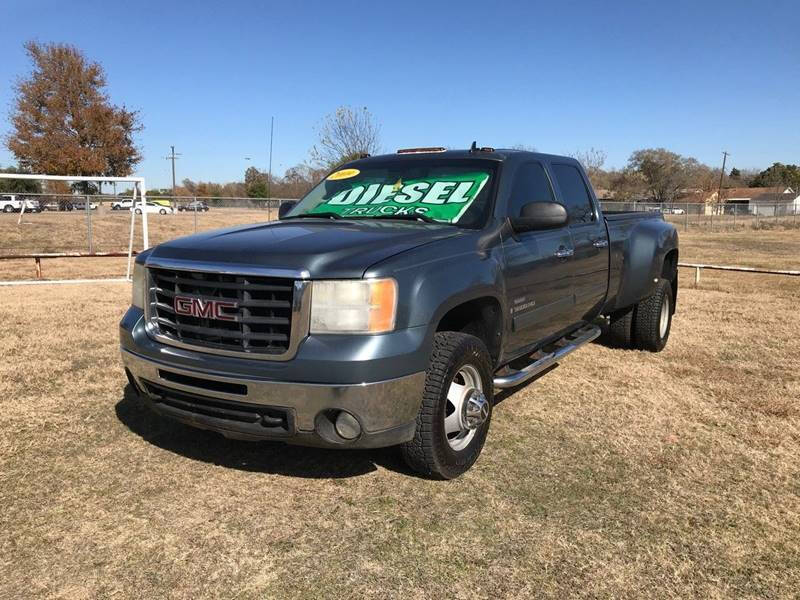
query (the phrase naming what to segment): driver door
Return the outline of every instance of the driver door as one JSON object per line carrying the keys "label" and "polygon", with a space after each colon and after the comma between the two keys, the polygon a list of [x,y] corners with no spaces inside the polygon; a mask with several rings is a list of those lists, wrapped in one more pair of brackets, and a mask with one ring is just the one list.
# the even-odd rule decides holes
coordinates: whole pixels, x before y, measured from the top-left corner
{"label": "driver door", "polygon": [[[507,340],[506,351],[512,355],[562,331],[569,326],[574,310],[574,299],[571,262],[574,252],[569,226],[555,229],[515,233],[503,238],[505,266],[506,299],[511,327]],[[555,198],[552,186],[544,166],[539,161],[529,161],[517,166],[507,216],[519,216],[523,204],[539,201],[554,202]]]}

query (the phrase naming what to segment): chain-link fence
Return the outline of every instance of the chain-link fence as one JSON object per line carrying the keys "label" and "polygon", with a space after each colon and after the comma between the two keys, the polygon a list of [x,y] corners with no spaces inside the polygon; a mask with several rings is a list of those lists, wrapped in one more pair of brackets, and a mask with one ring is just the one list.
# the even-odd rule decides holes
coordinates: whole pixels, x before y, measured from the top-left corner
{"label": "chain-link fence", "polygon": [[[149,245],[153,246],[168,240],[206,230],[271,221],[277,218],[280,205],[289,199],[269,198],[173,197],[147,196],[144,208],[138,199],[134,210],[132,197],[38,194],[25,194],[25,210],[21,215],[19,211],[0,212],[0,280],[73,278],[78,277],[111,277],[124,276],[127,269],[126,258],[131,238],[131,222],[133,216],[133,252],[142,250],[142,209],[147,211]],[[33,255],[70,255],[62,260],[49,260],[53,257]],[[7,257],[27,257],[19,260]]]}
{"label": "chain-link fence", "polygon": [[[92,196],[41,194],[25,194],[25,212],[0,212],[0,257],[46,254],[101,255],[109,253],[127,253],[131,234],[132,198],[119,196]],[[175,238],[206,230],[277,220],[280,205],[290,199],[269,198],[181,197],[147,196],[149,241],[151,246]],[[737,202],[722,204],[631,202],[601,201],[605,211],[650,211],[663,213],[665,219],[683,230],[711,231],[750,228],[755,230],[768,229],[778,226],[800,226],[800,199],[792,199],[782,203]],[[114,256],[69,265],[69,261],[46,261],[43,270],[41,261],[33,259],[0,261],[0,279],[30,278],[84,275],[117,276],[126,272],[124,258]],[[136,214],[133,235],[133,250],[142,250],[142,217]]]}
{"label": "chain-link fence", "polygon": [[[26,211],[21,218],[17,212],[0,213],[0,255],[43,253],[76,252],[89,254],[127,251],[130,233],[132,198],[119,196],[88,196],[41,194],[26,194]],[[170,239],[210,229],[276,220],[280,204],[291,199],[269,198],[185,197],[147,196],[148,227],[151,246]],[[800,198],[783,203],[736,203],[716,204],[601,201],[605,211],[646,211],[661,212],[667,220],[683,230],[700,229],[770,228],[774,225],[800,225]],[[134,250],[140,250],[142,245],[141,217],[138,213],[135,219]]]}
{"label": "chain-link fence", "polygon": [[601,205],[604,211],[650,211],[662,213],[665,219],[685,231],[693,229],[704,230],[748,228],[757,229],[769,229],[777,225],[790,226],[800,226],[800,197],[783,203],[752,203],[748,202],[716,204],[690,203],[668,203],[601,201]]}
{"label": "chain-link fence", "polygon": [[[128,251],[133,198],[118,196],[91,196],[36,194],[25,194],[26,208],[20,219],[19,211],[0,214],[0,255],[42,253],[77,252],[89,254]],[[142,245],[141,224],[141,211],[147,210],[150,246],[170,239],[210,229],[269,221],[277,218],[280,204],[289,199],[147,196],[146,207],[140,206],[137,198],[134,238],[134,250],[140,250]]]}

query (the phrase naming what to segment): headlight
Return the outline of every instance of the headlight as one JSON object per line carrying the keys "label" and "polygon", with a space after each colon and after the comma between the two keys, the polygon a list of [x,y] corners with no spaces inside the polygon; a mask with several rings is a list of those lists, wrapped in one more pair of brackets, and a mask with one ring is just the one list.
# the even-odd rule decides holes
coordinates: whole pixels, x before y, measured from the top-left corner
{"label": "headlight", "polygon": [[394,329],[397,303],[397,282],[393,279],[374,279],[370,280],[334,280],[313,282],[310,332],[315,333],[347,333],[370,334],[387,332]]}
{"label": "headlight", "polygon": [[146,274],[145,267],[139,263],[134,263],[132,286],[132,305],[141,309],[144,309],[146,286]]}

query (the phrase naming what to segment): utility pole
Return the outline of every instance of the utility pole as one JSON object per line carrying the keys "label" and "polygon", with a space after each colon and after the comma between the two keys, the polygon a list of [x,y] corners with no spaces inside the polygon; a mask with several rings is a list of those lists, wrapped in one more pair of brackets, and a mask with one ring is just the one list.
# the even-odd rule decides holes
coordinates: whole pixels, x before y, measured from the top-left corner
{"label": "utility pole", "polygon": [[177,206],[176,192],[175,169],[175,161],[182,155],[179,153],[175,154],[175,149],[174,144],[171,148],[171,154],[164,158],[172,161],[172,183],[173,209]]}
{"label": "utility pole", "polygon": [[722,204],[722,197],[721,192],[723,180],[725,174],[726,160],[729,154],[727,151],[723,151],[723,162],[720,177],[718,189],[718,204]]}
{"label": "utility pole", "polygon": [[268,199],[271,198],[271,184],[272,162],[273,135],[274,127],[274,116],[271,117],[270,136],[269,161],[268,173],[267,190],[267,195]]}

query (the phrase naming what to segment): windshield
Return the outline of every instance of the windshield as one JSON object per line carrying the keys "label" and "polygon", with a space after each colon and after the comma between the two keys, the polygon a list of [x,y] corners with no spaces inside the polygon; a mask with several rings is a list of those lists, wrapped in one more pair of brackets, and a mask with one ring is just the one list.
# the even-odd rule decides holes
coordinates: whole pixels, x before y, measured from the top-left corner
{"label": "windshield", "polygon": [[423,220],[472,228],[483,226],[489,213],[494,167],[493,163],[478,161],[400,161],[382,164],[371,164],[358,168],[343,168],[335,171],[308,193],[284,218],[318,215],[327,218]]}

